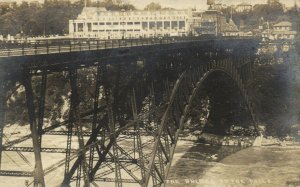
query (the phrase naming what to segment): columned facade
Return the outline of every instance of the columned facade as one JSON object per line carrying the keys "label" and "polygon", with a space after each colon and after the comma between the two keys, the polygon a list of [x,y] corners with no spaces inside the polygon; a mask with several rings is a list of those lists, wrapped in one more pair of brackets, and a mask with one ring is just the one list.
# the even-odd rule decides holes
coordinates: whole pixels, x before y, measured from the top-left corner
{"label": "columned facade", "polygon": [[86,7],[78,17],[76,20],[69,20],[69,32],[71,37],[78,38],[89,38],[112,39],[128,38],[151,37],[157,37],[169,35],[174,36],[182,36],[187,35],[190,31],[190,26],[189,22],[191,15],[191,11],[187,10],[172,10],[150,11],[108,11],[104,8]]}

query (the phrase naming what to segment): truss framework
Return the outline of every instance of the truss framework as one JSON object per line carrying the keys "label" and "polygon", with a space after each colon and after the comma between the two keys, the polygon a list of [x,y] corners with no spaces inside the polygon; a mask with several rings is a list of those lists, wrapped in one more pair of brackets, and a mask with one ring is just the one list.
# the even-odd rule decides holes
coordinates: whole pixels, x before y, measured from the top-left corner
{"label": "truss framework", "polygon": [[[9,142],[1,147],[0,152],[5,151],[33,152],[35,157],[35,168],[34,172],[10,171],[0,170],[0,175],[7,176],[34,176],[33,186],[45,186],[44,176],[58,167],[64,167],[64,178],[61,184],[62,187],[69,186],[74,183],[78,186],[87,187],[98,182],[111,182],[120,187],[127,183],[134,183],[140,186],[164,186],[167,178],[178,139],[183,128],[195,97],[200,90],[203,81],[216,71],[223,72],[233,79],[239,89],[253,121],[253,126],[257,128],[256,119],[253,106],[247,93],[244,83],[252,79],[252,59],[246,56],[241,59],[235,59],[222,55],[222,57],[211,52],[200,56],[198,52],[187,50],[152,59],[149,63],[140,60],[132,63],[127,67],[123,64],[98,63],[96,67],[94,93],[90,96],[93,100],[93,106],[90,111],[80,111],[80,94],[78,89],[80,82],[79,73],[80,67],[70,66],[67,71],[69,83],[71,89],[69,113],[69,117],[65,122],[48,127],[44,127],[44,122],[47,87],[47,81],[51,73],[44,69],[40,75],[41,79],[39,94],[36,99],[33,91],[31,70],[25,67],[22,83],[25,87],[31,134]],[[66,148],[51,148],[43,147],[42,136],[66,136]],[[45,169],[42,164],[41,152],[52,153],[65,153],[65,159]],[[0,137],[2,146],[6,94],[1,94],[0,99]],[[33,147],[18,147],[14,145],[30,138],[33,142]],[[90,122],[91,132],[83,131],[82,126]],[[78,149],[73,149],[74,137],[78,139]],[[3,83],[0,87],[0,93],[6,93],[6,87]],[[67,126],[67,131],[54,130],[63,125]],[[131,71],[129,80],[122,80],[124,75]],[[108,79],[113,73],[114,81]],[[35,109],[35,99],[39,105]],[[186,62],[187,58],[191,62]],[[85,116],[88,120],[84,120]]]}

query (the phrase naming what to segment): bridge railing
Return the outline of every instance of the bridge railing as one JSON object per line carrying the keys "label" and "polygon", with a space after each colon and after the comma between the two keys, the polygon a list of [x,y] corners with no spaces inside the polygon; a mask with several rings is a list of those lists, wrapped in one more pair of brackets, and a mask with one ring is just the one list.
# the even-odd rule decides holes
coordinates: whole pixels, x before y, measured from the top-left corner
{"label": "bridge railing", "polygon": [[106,49],[118,48],[139,46],[150,45],[165,44],[192,41],[200,38],[190,37],[162,37],[160,38],[144,38],[136,39],[114,40],[80,39],[52,40],[37,40],[33,42],[28,41],[18,42],[0,42],[0,57],[18,56],[33,55],[45,54],[70,52],[95,50]]}
{"label": "bridge railing", "polygon": [[167,44],[183,42],[199,41],[206,40],[216,40],[220,39],[224,40],[224,37],[220,38],[214,37],[215,38],[193,37],[160,37],[158,38],[150,38],[128,39],[100,40],[98,39],[68,39],[46,40],[25,41],[13,42],[0,42],[0,57],[21,56],[32,55],[47,54],[60,53],[73,52],[88,51],[105,49],[120,48],[129,47],[150,45]]}

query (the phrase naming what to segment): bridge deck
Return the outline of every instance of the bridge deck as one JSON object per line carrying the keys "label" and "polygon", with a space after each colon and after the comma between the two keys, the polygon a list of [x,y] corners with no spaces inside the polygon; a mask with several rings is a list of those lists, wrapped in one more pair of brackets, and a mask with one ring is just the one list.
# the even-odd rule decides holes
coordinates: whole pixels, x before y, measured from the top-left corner
{"label": "bridge deck", "polygon": [[[137,39],[115,40],[97,40],[93,39],[83,40],[47,40],[31,42],[13,43],[0,43],[0,57],[25,56],[47,54],[68,53],[73,52],[90,51],[106,49],[111,49],[128,47],[132,47],[150,45],[167,44],[187,42],[196,41],[206,41],[212,39],[208,39],[196,37],[174,37],[172,38],[166,37],[162,38],[147,38]],[[220,40],[233,39],[232,37],[230,38],[213,38],[213,40]]]}

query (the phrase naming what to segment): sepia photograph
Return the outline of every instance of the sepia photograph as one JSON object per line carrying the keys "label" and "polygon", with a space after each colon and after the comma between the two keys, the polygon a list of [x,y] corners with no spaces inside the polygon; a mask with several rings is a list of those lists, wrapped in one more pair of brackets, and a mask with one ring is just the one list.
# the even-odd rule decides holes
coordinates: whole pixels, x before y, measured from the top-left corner
{"label": "sepia photograph", "polygon": [[0,0],[0,187],[288,187],[300,187],[300,0]]}

